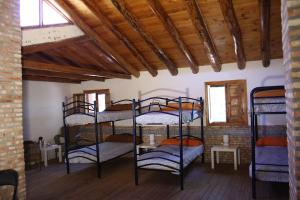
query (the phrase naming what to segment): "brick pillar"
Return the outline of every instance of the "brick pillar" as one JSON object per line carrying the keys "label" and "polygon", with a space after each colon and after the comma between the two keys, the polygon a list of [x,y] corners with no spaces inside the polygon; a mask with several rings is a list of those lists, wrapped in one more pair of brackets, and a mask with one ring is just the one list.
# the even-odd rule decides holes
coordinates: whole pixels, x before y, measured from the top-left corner
{"label": "brick pillar", "polygon": [[287,115],[287,127],[289,158],[289,168],[290,178],[289,182],[290,188],[290,199],[293,200],[300,199],[300,0],[281,0],[282,29],[283,53],[283,60],[284,66],[286,70],[286,85],[285,83],[286,91]]}
{"label": "brick pillar", "polygon": [[[19,173],[19,199],[25,199],[25,183],[24,160],[23,141],[22,118],[22,77],[21,54],[21,32],[19,18],[19,0],[0,0],[0,170],[5,169],[16,169]],[[5,194],[2,187],[2,193],[0,190],[0,196]],[[7,197],[2,197],[3,199],[7,199]]]}

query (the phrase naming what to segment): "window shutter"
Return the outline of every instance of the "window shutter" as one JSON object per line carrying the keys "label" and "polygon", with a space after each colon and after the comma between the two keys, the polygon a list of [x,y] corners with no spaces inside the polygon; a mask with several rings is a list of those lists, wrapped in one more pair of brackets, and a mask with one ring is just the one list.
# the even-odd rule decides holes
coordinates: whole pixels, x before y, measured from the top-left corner
{"label": "window shutter", "polygon": [[242,80],[237,80],[239,81],[233,81],[226,84],[226,105],[227,111],[227,123],[232,124],[240,125],[247,124],[247,102],[246,85],[246,81]]}
{"label": "window shutter", "polygon": [[111,105],[111,101],[109,89],[105,94],[105,104],[106,108],[110,107]]}

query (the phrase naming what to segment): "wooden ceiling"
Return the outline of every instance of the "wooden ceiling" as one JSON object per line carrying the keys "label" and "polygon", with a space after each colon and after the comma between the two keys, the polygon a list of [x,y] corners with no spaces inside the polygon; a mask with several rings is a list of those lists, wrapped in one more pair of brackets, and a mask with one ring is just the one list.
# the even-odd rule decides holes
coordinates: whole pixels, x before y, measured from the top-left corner
{"label": "wooden ceiling", "polygon": [[245,69],[247,61],[262,60],[262,66],[269,67],[270,59],[282,58],[281,27],[280,0],[224,0],[93,0],[55,0],[69,15],[74,23],[85,32],[85,36],[56,42],[23,47],[23,65],[24,79],[47,80],[48,76],[50,81],[66,82],[80,83],[81,81],[92,80],[103,81],[108,78],[121,78],[130,79],[132,75],[139,78],[140,71],[148,71],[152,76],[156,76],[159,69],[168,69],[171,75],[178,75],[178,68],[189,67],[193,73],[199,73],[199,66],[211,65],[214,71],[218,72],[222,70],[222,64],[236,62],[239,69]]}

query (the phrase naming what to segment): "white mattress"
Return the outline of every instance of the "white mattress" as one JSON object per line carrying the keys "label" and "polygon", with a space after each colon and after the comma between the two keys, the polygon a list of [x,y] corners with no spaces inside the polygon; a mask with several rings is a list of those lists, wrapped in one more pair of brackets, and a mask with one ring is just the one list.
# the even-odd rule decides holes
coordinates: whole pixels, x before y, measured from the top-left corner
{"label": "white mattress", "polygon": [[[263,147],[256,147],[256,152],[255,150],[256,158],[256,178],[257,180],[275,182],[288,182],[289,180],[289,175],[287,172],[289,171],[288,166],[288,152],[287,147],[267,146]],[[252,176],[252,164],[250,164],[249,169],[249,174],[251,178]],[[286,165],[284,166],[274,166],[277,164],[278,165]],[[271,171],[281,171],[279,172],[269,172]],[[260,170],[266,170],[264,171],[258,171]],[[275,164],[275,165],[269,165],[271,164]],[[287,173],[282,173],[282,172],[286,172]]]}
{"label": "white mattress", "polygon": [[[180,164],[175,163],[170,161],[159,158],[153,158],[156,157],[161,157],[169,159],[176,162],[180,163],[180,157],[179,159],[180,151],[180,147],[176,145],[164,145],[160,146],[154,150],[152,152],[140,155],[137,159],[138,161],[137,165],[142,166],[147,164],[148,165],[140,168],[155,169],[164,170],[176,172],[176,171],[164,166],[158,165],[154,163],[157,163],[169,166],[178,170],[180,169]],[[184,146],[183,149],[183,164],[184,168],[190,164],[196,157],[201,155],[203,152],[203,145],[199,146],[193,147],[188,147]],[[156,152],[159,150],[165,151],[172,154],[174,155],[167,154],[162,152]],[[142,160],[143,159],[148,159],[146,160]]]}
{"label": "white mattress", "polygon": [[[110,142],[109,142],[104,142],[99,144],[100,154],[100,162],[103,162],[119,156],[129,152],[133,150],[133,144],[131,143]],[[70,163],[92,163],[92,161],[96,162],[97,161],[96,150],[96,145],[91,145],[93,146],[86,147],[79,149],[73,150],[68,152],[69,160]],[[90,160],[83,158],[84,157],[86,157],[90,159],[92,160]],[[76,157],[78,156],[83,156],[83,157]]]}
{"label": "white mattress", "polygon": [[[170,125],[179,124],[179,117],[177,116],[172,115],[160,112],[152,112],[136,117],[136,120],[137,124],[145,124],[143,125],[152,124],[157,124]],[[198,113],[197,111],[185,110],[183,111],[182,112],[182,121],[183,123],[187,123],[192,121],[192,115],[194,119],[198,117]],[[166,111],[169,113],[178,115],[180,113],[177,111]]]}
{"label": "white mattress", "polygon": [[[131,119],[132,117],[132,111],[130,110],[127,110],[123,111],[110,111],[98,112],[97,115],[97,122],[103,122],[116,121],[120,120]],[[83,125],[91,123],[94,123],[95,121],[94,117],[82,114],[72,114],[74,115],[67,116],[66,119],[66,124],[71,125]]]}
{"label": "white mattress", "polygon": [[254,100],[254,103],[285,103],[283,104],[264,104],[254,105],[254,108],[255,112],[286,112],[285,98],[281,97],[283,98],[258,98]]}

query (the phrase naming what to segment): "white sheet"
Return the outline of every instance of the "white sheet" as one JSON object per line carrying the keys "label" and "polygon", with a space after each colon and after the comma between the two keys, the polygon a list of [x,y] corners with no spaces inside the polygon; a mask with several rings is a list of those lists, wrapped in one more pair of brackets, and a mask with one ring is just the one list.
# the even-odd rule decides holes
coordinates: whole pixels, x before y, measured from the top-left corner
{"label": "white sheet", "polygon": [[[173,161],[178,161],[176,162],[180,163],[180,157],[176,157],[180,155],[180,150],[179,146],[175,145],[162,145],[157,148],[150,153],[143,154],[137,157],[139,158],[136,159],[141,160],[146,158],[150,158],[142,161],[138,161],[137,165],[140,166],[147,164],[151,164],[143,167],[141,168],[155,169],[171,171],[175,171],[171,169],[170,168],[159,165],[153,163],[157,163],[169,166],[178,170],[180,169],[180,164],[175,163],[173,162],[158,158],[152,158],[155,157],[161,157],[169,159]],[[196,157],[201,155],[203,152],[203,145],[200,146],[192,147],[183,146],[183,162],[184,168],[190,164]],[[159,150],[165,151],[172,154],[174,155],[167,154],[160,152],[156,152]]]}
{"label": "white sheet", "polygon": [[[100,162],[103,162],[119,156],[133,150],[133,144],[131,143],[110,142],[104,142],[99,144],[100,154]],[[96,150],[96,145],[91,145],[93,146],[89,146],[89,148],[85,147],[80,149],[74,150],[68,152],[69,160],[70,163],[94,163],[91,161],[92,159],[95,163],[97,159],[95,148]],[[83,156],[88,158],[91,159],[91,160],[86,159],[81,157],[75,157],[77,156]]]}
{"label": "white sheet", "polygon": [[255,112],[286,112],[285,98],[258,98],[253,101],[256,103],[285,103],[283,104],[266,104],[254,105],[254,108]]}
{"label": "white sheet", "polygon": [[[170,115],[165,113],[157,112],[152,112],[136,117],[136,120],[137,124],[145,124],[143,125],[152,124],[157,124],[170,125],[174,125],[179,123],[179,118],[178,116]],[[198,113],[197,111],[185,110],[183,111],[182,112],[182,121],[183,123],[187,123],[192,121],[192,117],[194,119],[198,117]],[[166,111],[169,113],[178,115],[179,112],[177,111]]]}
{"label": "white sheet", "polygon": [[[127,110],[125,111],[110,111],[98,112],[97,115],[97,121],[98,123],[102,122],[115,121],[129,119],[133,118],[132,117],[132,112],[131,110]],[[66,124],[71,125],[83,125],[91,123],[94,123],[95,121],[94,117],[82,114],[72,114],[74,115],[67,116],[66,119]]]}
{"label": "white sheet", "polygon": [[[287,173],[281,173],[284,172],[288,172],[289,170],[287,164],[288,166],[288,152],[287,147],[267,146],[263,147],[256,147],[256,152],[255,150],[256,158],[256,170],[256,179],[259,180],[263,181],[280,182],[288,182],[289,180],[289,174]],[[252,164],[250,164],[249,169],[249,174],[251,178],[252,176]],[[280,166],[270,165],[268,164],[287,165],[285,166]],[[271,171],[281,171],[279,172],[269,172]],[[260,170],[267,170],[265,171],[258,171]]]}

